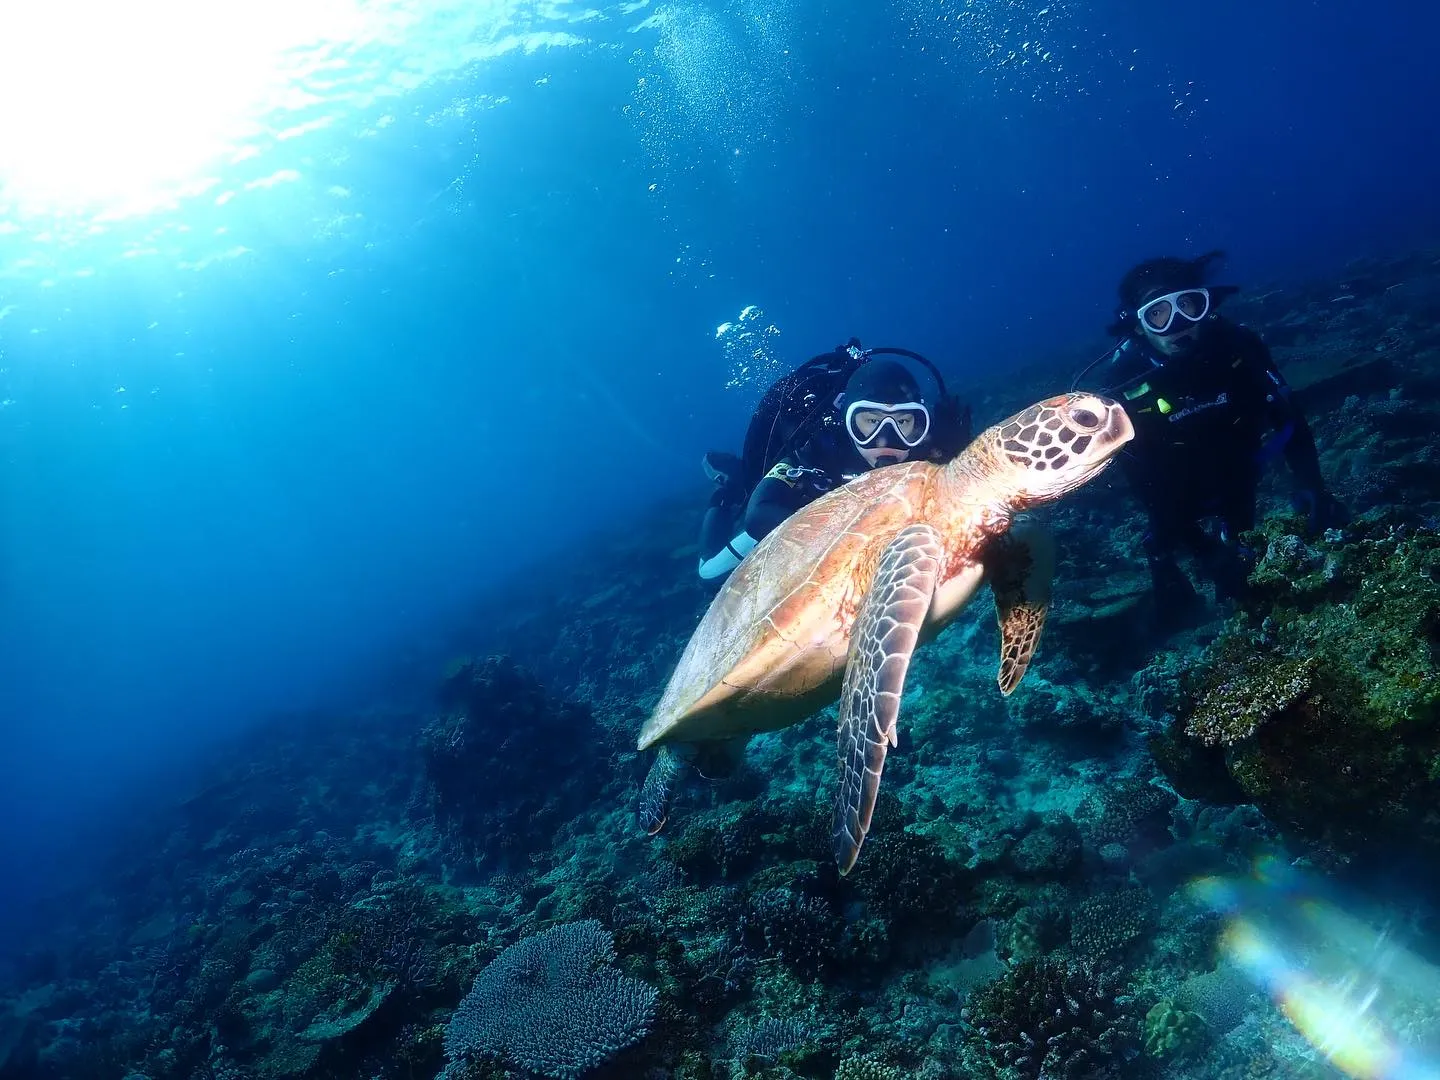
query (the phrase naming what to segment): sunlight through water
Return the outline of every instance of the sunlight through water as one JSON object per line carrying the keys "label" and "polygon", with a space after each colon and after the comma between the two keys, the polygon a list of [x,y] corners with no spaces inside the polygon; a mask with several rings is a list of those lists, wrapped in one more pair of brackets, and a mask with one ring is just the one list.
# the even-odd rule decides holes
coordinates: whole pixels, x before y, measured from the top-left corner
{"label": "sunlight through water", "polygon": [[219,194],[230,170],[287,142],[335,124],[345,113],[403,93],[475,62],[521,48],[583,41],[541,29],[580,20],[557,5],[518,4],[508,0],[468,3],[458,0],[252,0],[244,4],[211,0],[50,0],[15,7],[0,38],[0,230],[9,233],[55,227],[74,236],[119,220],[173,209],[188,197]]}
{"label": "sunlight through water", "polygon": [[[0,117],[0,211],[9,216],[79,213],[116,217],[151,211],[215,182],[214,171],[264,133],[268,117],[305,108],[318,92],[306,83],[342,61],[323,49],[328,42],[356,42],[368,29],[355,0],[310,0],[302,5],[270,0],[228,6],[188,0],[147,0],[123,5],[89,0],[53,0],[16,8],[0,45],[0,100],[8,103]],[[318,47],[306,70],[296,70],[300,49]]]}

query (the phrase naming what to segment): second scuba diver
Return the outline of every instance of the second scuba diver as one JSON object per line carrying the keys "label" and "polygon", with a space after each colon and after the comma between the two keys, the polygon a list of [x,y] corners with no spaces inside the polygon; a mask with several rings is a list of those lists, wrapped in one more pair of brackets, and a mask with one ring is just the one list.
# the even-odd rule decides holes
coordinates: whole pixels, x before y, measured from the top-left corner
{"label": "second scuba diver", "polygon": [[[946,461],[965,447],[970,438],[970,416],[946,391],[940,372],[920,354],[897,348],[863,349],[857,339],[813,358],[768,388],[749,423],[742,457],[716,451],[706,455],[704,468],[716,487],[701,527],[699,575],[713,581],[728,575],[760,540],[797,510],[867,470],[908,460]],[[906,359],[925,367],[935,379],[935,388],[927,393]]]}
{"label": "second scuba diver", "polygon": [[[1162,622],[1182,620],[1198,599],[1194,586],[1174,560],[1179,549],[1191,552],[1214,583],[1219,600],[1243,597],[1249,568],[1249,557],[1237,542],[1239,534],[1254,527],[1258,484],[1265,464],[1283,455],[1297,483],[1296,506],[1305,510],[1312,530],[1344,522],[1345,509],[1326,491],[1311,430],[1259,335],[1219,315],[1217,307],[1236,287],[1206,285],[1208,265],[1222,255],[1214,252],[1193,259],[1155,258],[1134,266],[1119,283],[1120,309],[1110,332],[1125,339],[1081,375],[1100,365],[1102,392],[1123,399],[1137,435],[1119,465],[1150,518],[1145,553]],[[1203,520],[1214,516],[1222,522],[1218,536],[1203,528]]]}

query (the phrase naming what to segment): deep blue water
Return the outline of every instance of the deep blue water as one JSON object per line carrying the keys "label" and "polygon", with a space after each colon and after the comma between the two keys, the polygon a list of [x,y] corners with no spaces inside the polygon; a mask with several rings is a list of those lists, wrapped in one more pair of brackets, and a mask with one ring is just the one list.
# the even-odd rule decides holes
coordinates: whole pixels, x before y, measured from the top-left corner
{"label": "deep blue water", "polygon": [[[140,212],[19,202],[16,152],[0,157],[0,469],[3,602],[0,606],[0,817],[7,891],[34,887],[88,815],[231,730],[275,710],[405,691],[391,671],[432,675],[435,645],[491,584],[544,553],[581,563],[591,530],[636,519],[659,498],[700,487],[699,453],[738,442],[759,382],[728,389],[734,361],[715,329],[754,303],[777,329],[775,363],[793,364],[850,336],[924,350],[963,388],[966,372],[1007,366],[1044,350],[1101,340],[1119,274],[1138,257],[1226,248],[1240,284],[1332,271],[1350,258],[1432,245],[1440,232],[1440,152],[1432,135],[1440,72],[1424,52],[1440,31],[1435,5],[1217,1],[1199,8],[1056,2],[814,4],[748,0],[726,5],[494,5],[477,16],[421,3],[367,6],[412,20],[360,44],[291,42],[310,99],[245,114],[264,123],[234,139],[254,152],[195,166],[215,183]],[[75,177],[104,176],[114,160],[191,139],[179,119],[154,142],[129,141],[118,119],[118,143],[95,151],[57,127]],[[60,81],[0,99],[0,135],[41,122]],[[159,91],[163,100],[205,100],[204,66]],[[90,87],[92,115],[115,85]]]}

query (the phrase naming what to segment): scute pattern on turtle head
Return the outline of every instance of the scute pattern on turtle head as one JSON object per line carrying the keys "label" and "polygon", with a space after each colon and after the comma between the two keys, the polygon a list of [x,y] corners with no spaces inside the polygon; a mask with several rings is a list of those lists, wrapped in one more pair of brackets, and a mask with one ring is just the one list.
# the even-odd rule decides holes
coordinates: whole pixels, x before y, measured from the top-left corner
{"label": "scute pattern on turtle head", "polygon": [[990,441],[1003,484],[1012,485],[1018,496],[1017,509],[1056,498],[1090,480],[1135,433],[1128,418],[1119,403],[1089,393],[1071,393],[1053,397],[1029,407],[980,436]]}

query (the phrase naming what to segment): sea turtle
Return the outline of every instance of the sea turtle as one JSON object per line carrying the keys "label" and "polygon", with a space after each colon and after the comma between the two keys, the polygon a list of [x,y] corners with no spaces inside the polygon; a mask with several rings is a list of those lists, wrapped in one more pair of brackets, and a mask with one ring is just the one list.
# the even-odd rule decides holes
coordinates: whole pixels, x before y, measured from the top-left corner
{"label": "sea turtle", "polygon": [[796,723],[839,698],[839,783],[833,821],[833,850],[842,874],[852,869],[870,824],[886,753],[896,742],[896,725],[906,672],[914,649],[944,628],[987,579],[994,593],[1001,636],[1000,691],[1008,695],[1020,681],[1034,653],[1047,609],[1051,558],[1035,530],[1010,529],[1016,514],[1059,497],[1094,478],[1134,433],[1121,405],[1089,393],[1069,393],[1043,401],[984,431],[947,466],[918,461],[877,469],[821,497],[769,534],[738,567],[708,608],[638,739],[638,750],[662,746],[642,789],[639,822],[652,835],[664,824],[669,791],[684,754],[688,756]]}

